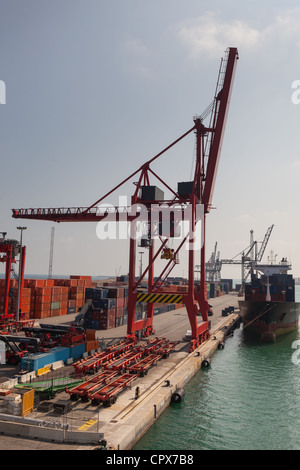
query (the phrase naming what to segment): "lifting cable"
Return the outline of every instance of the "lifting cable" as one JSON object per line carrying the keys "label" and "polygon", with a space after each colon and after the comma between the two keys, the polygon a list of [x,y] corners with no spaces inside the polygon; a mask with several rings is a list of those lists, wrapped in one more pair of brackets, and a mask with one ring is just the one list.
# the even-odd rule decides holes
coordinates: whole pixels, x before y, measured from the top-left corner
{"label": "lifting cable", "polygon": [[251,324],[260,317],[264,314],[271,310],[275,305],[272,305],[269,309],[264,311],[261,313],[256,317],[248,323],[247,324],[243,326],[243,330],[244,329]]}

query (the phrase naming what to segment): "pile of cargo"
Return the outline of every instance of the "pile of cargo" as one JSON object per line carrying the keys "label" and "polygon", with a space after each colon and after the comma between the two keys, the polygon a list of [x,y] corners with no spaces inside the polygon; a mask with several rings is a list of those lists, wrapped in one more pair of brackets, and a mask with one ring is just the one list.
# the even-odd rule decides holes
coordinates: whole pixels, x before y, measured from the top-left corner
{"label": "pile of cargo", "polygon": [[[77,312],[84,302],[84,294],[86,288],[92,285],[92,276],[70,276],[70,279],[24,279],[23,288],[21,292],[20,303],[20,307],[22,314],[22,319],[26,320],[31,318],[38,319],[64,315]],[[16,303],[18,287],[18,281],[11,278],[10,283],[9,300],[8,298],[9,306],[8,313],[14,313],[16,309]],[[0,311],[4,311],[5,279],[0,279]]]}
{"label": "pile of cargo", "polygon": [[[84,323],[84,327],[90,329],[105,330],[121,326],[127,324],[128,316],[127,308],[128,296],[128,286],[125,282],[119,281],[114,282],[103,282],[102,287],[91,287],[85,289],[85,300],[93,299],[92,306],[85,314]],[[155,315],[176,309],[181,308],[183,304],[154,303],[154,309],[153,314]],[[187,286],[174,284],[170,284],[160,288],[160,292],[172,292],[183,293],[187,291]],[[147,314],[147,303],[137,302],[135,317],[136,321],[145,318]]]}
{"label": "pile of cargo", "polygon": [[127,313],[128,287],[125,285],[118,285],[106,283],[103,283],[103,286],[98,288],[85,288],[85,300],[92,299],[94,305],[86,312],[84,322],[84,327],[90,329],[104,329],[104,330],[117,327],[127,323]]}
{"label": "pile of cargo", "polygon": [[212,298],[219,297],[225,294],[228,294],[232,289],[232,282],[231,280],[221,281],[223,280],[219,281],[218,281],[206,283],[207,289],[207,299]]}

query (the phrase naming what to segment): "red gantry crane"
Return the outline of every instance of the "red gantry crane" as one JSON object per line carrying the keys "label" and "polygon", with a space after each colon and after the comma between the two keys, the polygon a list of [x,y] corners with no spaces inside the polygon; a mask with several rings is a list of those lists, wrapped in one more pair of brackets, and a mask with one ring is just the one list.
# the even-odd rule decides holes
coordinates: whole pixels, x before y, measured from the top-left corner
{"label": "red gantry crane", "polygon": [[[191,352],[209,337],[208,304],[206,295],[205,274],[205,234],[206,214],[210,211],[222,143],[238,55],[237,48],[229,47],[221,61],[215,94],[212,102],[200,116],[194,116],[194,124],[190,129],[89,207],[12,209],[12,217],[59,222],[95,222],[113,220],[114,222],[125,221],[130,223],[129,271],[128,316],[127,335],[133,337],[142,330],[143,337],[153,333],[153,317],[154,303],[183,303],[186,308],[191,327]],[[196,159],[194,177],[192,181],[178,183],[177,191],[173,190],[151,167],[152,163],[192,132],[196,134]],[[187,293],[167,292],[161,288],[165,280],[178,261],[179,251],[189,242],[188,259],[188,289]],[[131,206],[124,208],[119,207],[109,208],[97,207],[100,203],[136,175],[138,179],[134,193],[131,198]],[[137,230],[142,214],[146,231],[140,241],[140,246],[148,249],[148,265],[136,281]],[[196,225],[201,218],[201,244],[200,255],[201,277],[197,285],[194,278]],[[189,229],[176,250],[171,250],[168,245],[168,241],[174,239],[182,221],[187,221]],[[147,318],[140,320],[135,319],[137,302],[147,302]],[[159,257],[166,260],[166,265],[154,282],[154,266]],[[150,177],[155,178],[172,194],[171,199],[165,200],[163,191],[156,186],[150,184]],[[141,284],[147,279],[147,291],[141,291]],[[170,215],[166,231],[165,213]],[[202,122],[210,116],[207,128]],[[157,238],[161,245],[155,250]],[[203,320],[198,322],[199,312]]]}
{"label": "red gantry crane", "polygon": [[[11,280],[18,288],[20,297],[19,306],[19,310],[21,310],[22,294],[24,276],[24,272],[26,252],[26,247],[20,245],[19,241],[12,239],[6,239],[6,232],[0,232],[1,235],[0,240],[0,262],[5,263],[5,278],[3,290],[3,305],[0,306],[0,329],[6,330],[9,326],[9,322],[19,321],[19,315],[18,306],[12,305],[13,309],[9,310],[9,297],[14,298],[12,291],[16,290],[12,286]],[[12,266],[16,263],[16,261],[19,254],[19,262],[21,265],[19,271],[20,276],[18,278]],[[16,279],[11,279],[11,273],[13,273]]]}

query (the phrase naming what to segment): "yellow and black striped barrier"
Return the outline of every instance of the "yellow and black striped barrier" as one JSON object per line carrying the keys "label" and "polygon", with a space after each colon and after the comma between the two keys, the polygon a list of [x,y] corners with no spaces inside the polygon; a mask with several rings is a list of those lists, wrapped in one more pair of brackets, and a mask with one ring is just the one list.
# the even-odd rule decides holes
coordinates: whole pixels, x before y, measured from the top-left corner
{"label": "yellow and black striped barrier", "polygon": [[137,301],[139,302],[160,303],[164,303],[181,304],[182,302],[182,294],[159,293],[138,293],[137,296]]}

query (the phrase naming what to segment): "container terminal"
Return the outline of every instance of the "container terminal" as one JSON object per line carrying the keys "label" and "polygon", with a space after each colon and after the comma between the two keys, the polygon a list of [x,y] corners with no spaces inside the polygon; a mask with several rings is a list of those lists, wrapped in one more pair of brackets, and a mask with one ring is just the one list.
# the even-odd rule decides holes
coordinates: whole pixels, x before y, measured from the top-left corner
{"label": "container terminal", "polygon": [[[0,403],[3,412],[9,410],[23,420],[21,426],[9,418],[2,427],[6,433],[17,434],[28,432],[30,436],[41,439],[51,434],[53,439],[84,444],[101,443],[113,449],[130,449],[134,444],[171,401],[181,401],[184,385],[198,369],[209,362],[209,358],[238,319],[233,301],[238,297],[228,297],[218,324],[214,324],[213,302],[220,298],[210,294],[215,284],[206,282],[206,219],[212,208],[212,200],[238,56],[237,48],[229,47],[221,60],[214,98],[201,115],[194,116],[192,127],[108,192],[88,207],[34,208],[12,209],[12,218],[19,219],[65,223],[70,222],[128,222],[130,230],[128,280],[117,280],[115,285],[92,286],[89,276],[73,276],[58,283],[52,279],[31,281],[24,278],[26,249],[22,242],[22,231],[27,228],[20,225],[21,241],[9,240],[3,232],[0,245],[1,259],[5,264],[5,278],[1,288],[1,314],[2,343],[5,344],[5,360],[14,367],[18,361],[22,374],[3,383]],[[177,188],[153,170],[151,165],[192,132],[196,136],[194,175],[192,181],[177,181]],[[103,201],[133,179],[134,190],[129,207],[103,207]],[[34,409],[46,413],[61,413],[65,419],[64,424],[53,432],[53,423],[42,427],[39,418],[34,424],[30,417]],[[59,378],[51,377],[51,385],[36,382],[36,378],[58,371],[62,365],[73,371],[64,385]],[[172,272],[183,260],[187,260],[187,279],[185,284],[170,282]],[[48,321],[76,314],[80,308],[84,323],[77,326],[77,320],[70,326],[54,325]],[[53,402],[43,400],[36,409],[33,398],[44,392],[55,395],[59,390],[69,398]],[[124,333],[112,343],[100,342],[95,331],[117,331],[120,327]],[[147,266],[137,276],[136,268],[138,246],[149,252]],[[79,426],[74,417],[81,408],[85,417],[90,413],[90,417]],[[154,325],[166,316],[167,331]],[[14,273],[13,266],[19,256],[19,273]],[[178,330],[179,321],[183,315],[184,331]],[[199,281],[195,275],[195,267],[199,261]],[[75,422],[66,424],[70,412]],[[24,388],[24,382],[32,382],[29,390]],[[141,226],[143,230],[140,238],[135,237]],[[95,410],[99,406],[99,417],[95,420]],[[11,392],[11,386],[18,389],[19,393]],[[26,336],[20,341],[20,332]]]}
{"label": "container terminal", "polygon": [[[190,327],[185,307],[181,306],[167,311],[157,311],[154,318],[155,334],[135,341],[126,341],[126,323],[118,326],[120,320],[112,327],[108,322],[107,329],[82,329],[75,330],[77,313],[72,313],[34,320],[34,326],[7,334],[9,350],[19,346],[19,361],[9,361],[0,368],[0,430],[5,443],[5,436],[19,436],[19,444],[22,449],[22,439],[38,440],[40,449],[43,443],[52,442],[59,448],[74,448],[92,449],[101,446],[115,450],[130,450],[139,439],[170,404],[184,399],[184,387],[198,370],[209,365],[214,351],[224,347],[225,340],[239,324],[238,303],[238,292],[227,291],[228,284],[223,283],[212,289],[217,294],[209,300],[215,313],[210,318],[210,337],[194,351],[190,353]],[[116,288],[114,281],[103,282],[110,285],[84,289],[90,297],[90,289],[107,292],[107,287]],[[30,352],[35,345],[34,340],[38,342],[39,349],[49,352]],[[21,347],[25,343],[28,351]],[[92,322],[87,314],[87,322]],[[221,291],[220,286],[226,289]]]}

